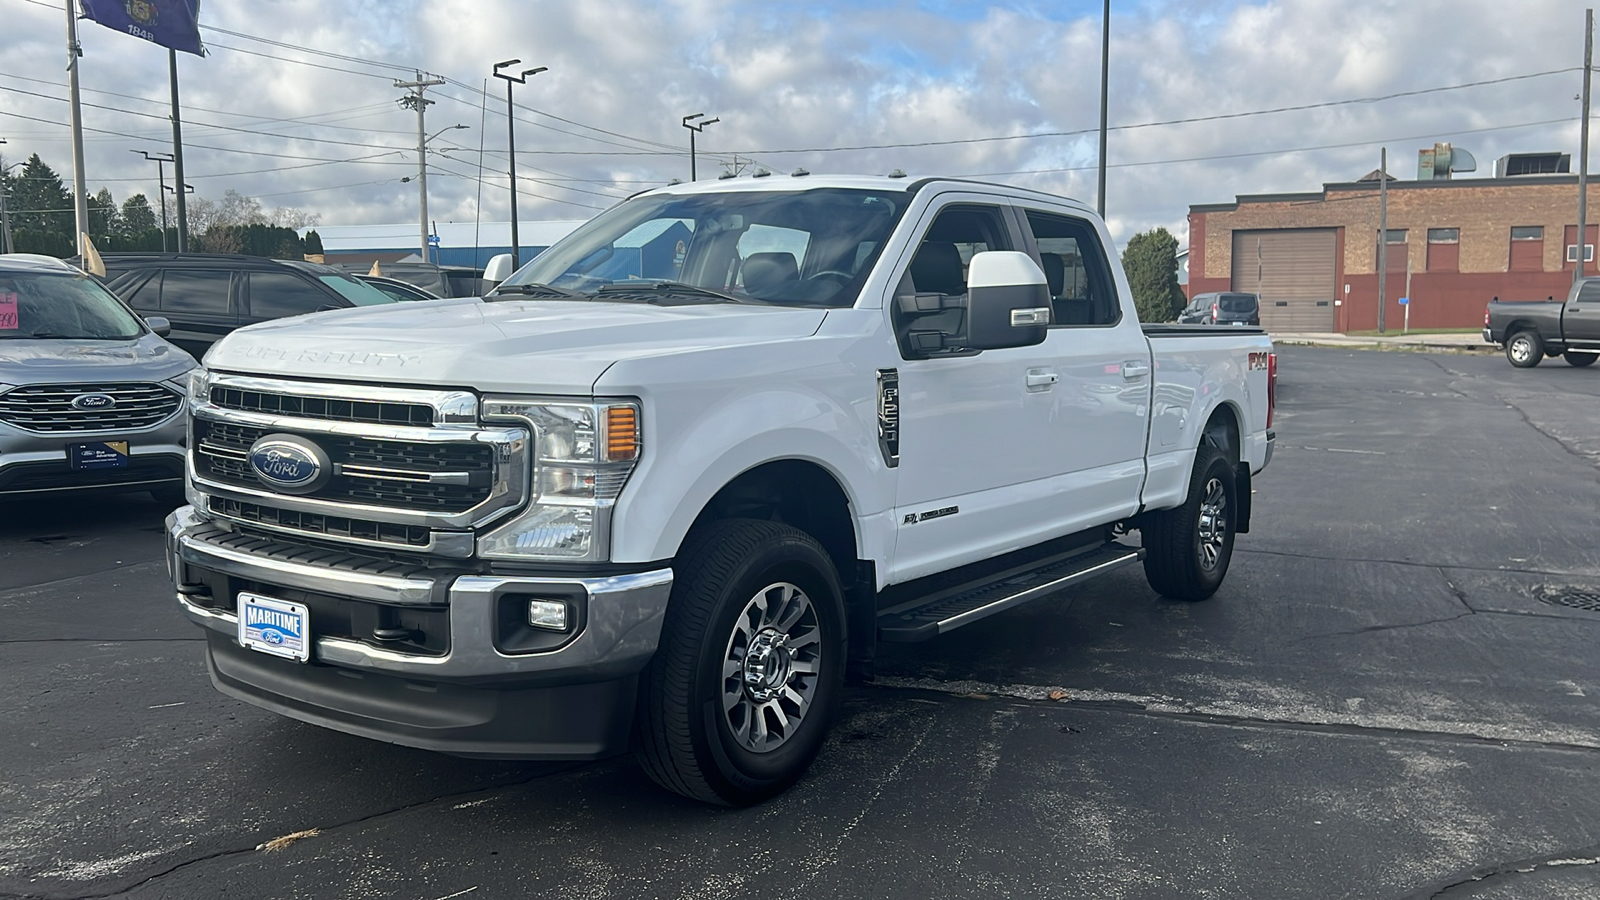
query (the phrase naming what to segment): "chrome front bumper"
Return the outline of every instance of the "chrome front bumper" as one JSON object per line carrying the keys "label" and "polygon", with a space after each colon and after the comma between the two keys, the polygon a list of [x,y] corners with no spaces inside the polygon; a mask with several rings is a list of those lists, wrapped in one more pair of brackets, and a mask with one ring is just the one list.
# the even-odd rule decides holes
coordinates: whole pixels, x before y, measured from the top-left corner
{"label": "chrome front bumper", "polygon": [[[184,505],[167,517],[168,560],[180,609],[192,622],[231,638],[237,634],[238,620],[235,612],[200,605],[175,588],[189,582],[186,570],[196,568],[240,579],[397,606],[449,606],[449,650],[441,656],[396,652],[355,639],[329,636],[314,637],[312,660],[320,664],[429,680],[480,680],[523,675],[577,682],[633,674],[644,666],[656,649],[673,577],[671,569],[604,577],[433,575],[420,568],[389,574],[338,564],[338,553],[318,551],[268,556],[241,551],[218,538],[219,529]],[[504,653],[495,646],[496,605],[500,595],[582,590],[587,605],[580,633],[557,650],[521,653]]]}

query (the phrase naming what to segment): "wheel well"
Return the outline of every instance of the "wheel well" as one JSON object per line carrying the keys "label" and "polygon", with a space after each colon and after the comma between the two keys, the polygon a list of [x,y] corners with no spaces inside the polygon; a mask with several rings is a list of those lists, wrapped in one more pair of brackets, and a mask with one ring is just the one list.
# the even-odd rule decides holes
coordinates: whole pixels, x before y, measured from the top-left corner
{"label": "wheel well", "polygon": [[799,460],[782,460],[764,464],[743,473],[721,489],[705,506],[690,529],[691,533],[712,522],[730,518],[753,518],[781,522],[803,530],[815,538],[829,554],[842,581],[848,586],[856,572],[857,542],[847,496],[834,477],[815,463]]}
{"label": "wheel well", "polygon": [[1218,447],[1226,453],[1234,464],[1238,464],[1242,454],[1239,425],[1237,415],[1231,406],[1225,403],[1214,410],[1202,431],[1201,443]]}
{"label": "wheel well", "polygon": [[1506,328],[1507,339],[1521,331],[1532,331],[1537,337],[1538,333],[1535,323],[1529,320],[1524,320],[1518,319],[1510,323]]}

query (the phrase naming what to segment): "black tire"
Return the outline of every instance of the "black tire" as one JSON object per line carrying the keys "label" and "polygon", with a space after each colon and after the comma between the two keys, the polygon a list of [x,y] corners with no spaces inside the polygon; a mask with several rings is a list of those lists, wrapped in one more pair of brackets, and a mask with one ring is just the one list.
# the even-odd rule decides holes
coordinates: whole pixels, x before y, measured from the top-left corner
{"label": "black tire", "polygon": [[1506,356],[1511,365],[1520,368],[1529,368],[1537,366],[1544,356],[1544,348],[1542,340],[1535,331],[1523,330],[1508,337],[1505,347]]}
{"label": "black tire", "polygon": [[[1174,509],[1145,514],[1141,529],[1143,546],[1146,551],[1144,566],[1148,582],[1155,591],[1171,599],[1194,602],[1209,599],[1222,584],[1231,560],[1235,534],[1237,503],[1235,467],[1227,455],[1216,446],[1202,445],[1197,452],[1191,475],[1189,493],[1182,505]],[[1213,530],[1220,517],[1220,536]]]}
{"label": "black tire", "polygon": [[183,484],[177,484],[153,489],[149,491],[155,503],[168,513],[188,503]]}
{"label": "black tire", "polygon": [[1569,350],[1564,355],[1565,361],[1571,366],[1580,368],[1589,366],[1595,363],[1597,359],[1600,359],[1600,353],[1588,352],[1579,352]]}
{"label": "black tire", "polygon": [[[817,540],[793,527],[764,520],[732,519],[712,523],[687,541],[675,567],[676,576],[656,655],[641,675],[635,727],[635,755],[645,772],[661,786],[688,797],[727,806],[751,805],[781,793],[801,777],[818,754],[841,696],[846,650],[843,593],[832,562]],[[790,626],[765,621],[774,600],[784,609],[802,608]],[[772,665],[751,667],[759,641]],[[779,633],[798,640],[793,650],[778,640]],[[809,690],[809,702],[802,706],[792,699]],[[754,688],[746,680],[764,674],[767,678]],[[798,710],[797,724],[782,727]],[[761,691],[778,692],[776,697],[763,697]],[[729,663],[740,668],[727,675]]]}

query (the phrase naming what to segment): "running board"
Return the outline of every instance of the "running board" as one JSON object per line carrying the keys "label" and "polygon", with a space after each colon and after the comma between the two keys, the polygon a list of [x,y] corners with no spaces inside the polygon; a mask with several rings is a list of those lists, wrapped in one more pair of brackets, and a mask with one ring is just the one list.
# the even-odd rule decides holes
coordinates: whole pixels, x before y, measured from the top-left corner
{"label": "running board", "polygon": [[923,641],[1030,601],[1140,561],[1145,550],[1112,543],[1089,552],[1044,561],[1042,565],[1004,572],[993,579],[976,584],[961,585],[882,610],[877,616],[878,636],[881,641],[898,643]]}

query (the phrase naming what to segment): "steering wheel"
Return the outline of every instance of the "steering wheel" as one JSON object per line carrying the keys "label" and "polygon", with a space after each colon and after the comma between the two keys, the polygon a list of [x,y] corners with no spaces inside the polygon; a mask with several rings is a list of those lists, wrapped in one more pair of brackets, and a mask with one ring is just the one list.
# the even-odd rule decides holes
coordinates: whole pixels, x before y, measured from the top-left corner
{"label": "steering wheel", "polygon": [[833,277],[839,279],[841,283],[847,283],[853,279],[855,275],[839,270],[822,270],[808,277],[807,280],[816,280],[824,278]]}

